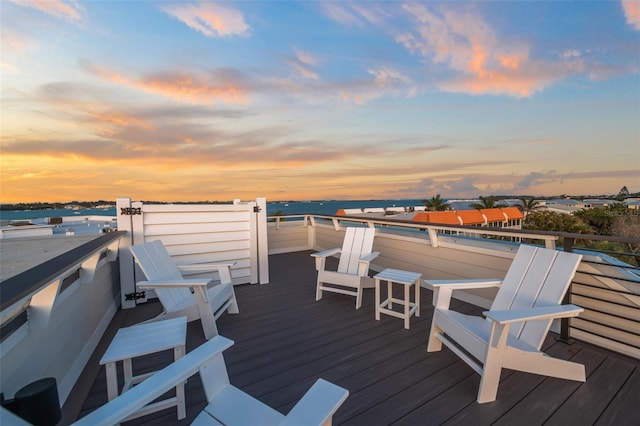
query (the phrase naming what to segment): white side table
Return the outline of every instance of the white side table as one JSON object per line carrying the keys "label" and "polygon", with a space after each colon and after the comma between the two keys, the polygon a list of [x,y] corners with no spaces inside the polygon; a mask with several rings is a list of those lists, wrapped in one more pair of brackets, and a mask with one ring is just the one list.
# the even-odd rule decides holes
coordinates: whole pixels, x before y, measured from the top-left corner
{"label": "white side table", "polygon": [[[172,349],[174,353],[174,361],[185,355],[187,317],[180,317],[172,319],[140,324],[119,329],[100,361],[101,366],[105,364],[107,384],[108,400],[110,401],[119,395],[116,362],[123,361],[124,382],[122,394],[136,384],[151,376],[154,372],[133,376],[132,359],[136,357]],[[176,396],[147,405],[126,419],[130,420],[157,411],[176,406],[178,419],[184,419],[186,415],[184,387],[184,382],[176,386]]]}
{"label": "white side table", "polygon": [[[376,320],[380,320],[380,313],[382,313],[404,319],[404,329],[410,329],[410,315],[420,316],[420,279],[423,274],[393,269],[386,269],[373,277],[375,282],[375,316]],[[404,299],[392,298],[392,283],[404,285]],[[387,281],[387,299],[381,302],[380,291],[381,281]],[[404,309],[400,312],[393,309],[393,303],[401,304]],[[415,290],[414,303],[410,299],[410,292],[412,285]]]}

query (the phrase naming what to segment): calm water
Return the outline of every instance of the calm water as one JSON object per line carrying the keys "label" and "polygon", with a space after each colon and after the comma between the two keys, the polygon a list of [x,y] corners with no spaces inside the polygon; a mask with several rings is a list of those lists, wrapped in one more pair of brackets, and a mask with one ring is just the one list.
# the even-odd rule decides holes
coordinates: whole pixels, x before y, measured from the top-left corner
{"label": "calm water", "polygon": [[[339,209],[368,208],[420,206],[424,204],[418,199],[405,199],[401,200],[339,201],[290,202],[286,203],[275,202],[267,204],[267,215],[280,211],[285,215],[310,213],[334,215]],[[116,209],[115,208],[85,209],[74,210],[68,209],[34,210],[24,211],[0,211],[0,221],[5,222],[12,220],[16,220],[39,219],[53,217],[84,216],[95,216],[93,215],[112,217],[116,217]]]}

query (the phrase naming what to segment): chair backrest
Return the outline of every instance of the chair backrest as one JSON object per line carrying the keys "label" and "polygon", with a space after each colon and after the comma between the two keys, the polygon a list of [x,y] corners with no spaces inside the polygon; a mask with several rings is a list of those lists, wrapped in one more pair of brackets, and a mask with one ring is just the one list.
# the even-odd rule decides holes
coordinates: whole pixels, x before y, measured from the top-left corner
{"label": "chair backrest", "polygon": [[[149,281],[158,280],[179,280],[183,279],[182,275],[167,251],[160,239],[159,240],[131,246],[130,249],[136,261]],[[188,288],[157,288],[155,291],[165,309],[170,310],[172,306],[179,305],[186,299],[195,301],[194,296]]]}
{"label": "chair backrest", "polygon": [[373,247],[373,243],[375,235],[375,228],[369,228],[347,227],[345,236],[342,247],[337,271],[343,273],[357,275],[359,267],[359,260],[363,257],[371,254]]}
{"label": "chair backrest", "polygon": [[[557,306],[561,303],[581,260],[582,256],[574,253],[563,252],[526,245],[521,245],[499,289],[491,307],[491,311],[526,309],[534,307]],[[532,321],[510,325],[510,334],[539,350],[553,321],[548,321]]]}

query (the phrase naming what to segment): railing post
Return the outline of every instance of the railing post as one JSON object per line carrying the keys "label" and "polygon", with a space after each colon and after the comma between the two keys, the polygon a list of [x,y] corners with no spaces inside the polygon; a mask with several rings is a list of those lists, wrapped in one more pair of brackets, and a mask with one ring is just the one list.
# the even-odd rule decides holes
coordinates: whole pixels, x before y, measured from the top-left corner
{"label": "railing post", "polygon": [[[573,340],[570,336],[570,318],[562,318],[560,324],[560,334],[557,340],[569,345],[573,344]],[[575,238],[564,237],[563,248],[565,252],[572,252],[575,241]],[[566,293],[563,300],[563,304],[571,304],[572,296],[571,298],[572,288],[572,284],[570,283]]]}

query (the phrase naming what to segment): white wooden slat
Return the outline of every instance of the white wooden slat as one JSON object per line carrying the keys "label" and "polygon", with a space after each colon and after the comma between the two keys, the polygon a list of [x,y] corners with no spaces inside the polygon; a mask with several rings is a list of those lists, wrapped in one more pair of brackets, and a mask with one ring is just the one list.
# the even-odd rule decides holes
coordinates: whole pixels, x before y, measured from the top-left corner
{"label": "white wooden slat", "polygon": [[554,262],[556,257],[556,252],[549,250],[536,250],[530,266],[523,277],[521,285],[516,294],[509,308],[515,310],[531,308],[539,296],[542,288],[547,281]]}
{"label": "white wooden slat", "polygon": [[[202,241],[194,241],[195,235],[189,237],[190,244],[185,244],[185,239],[183,235],[178,238],[180,239],[162,236],[162,240],[173,258],[179,256],[197,253],[212,252],[217,252],[231,250],[231,251],[244,250],[248,251],[250,248],[250,243],[248,239],[227,240],[219,241],[213,241],[204,239],[209,235],[200,236]],[[171,240],[175,240],[172,244]]]}
{"label": "white wooden slat", "polygon": [[253,211],[245,210],[226,212],[207,212],[203,213],[193,212],[177,212],[155,213],[146,213],[145,223],[152,224],[158,225],[163,224],[188,224],[216,222],[250,222]]}
{"label": "white wooden slat", "polygon": [[531,265],[536,248],[532,246],[522,245],[516,254],[505,276],[499,291],[491,307],[491,310],[502,310],[509,309],[518,290],[521,285],[527,270]]}
{"label": "white wooden slat", "polygon": [[246,210],[247,206],[242,204],[146,204],[143,210],[147,213],[156,213],[173,212],[177,213],[186,212],[214,212],[212,213],[221,212],[230,212]]}
{"label": "white wooden slat", "polygon": [[[570,281],[579,265],[581,260],[581,256],[576,254],[570,253],[558,252],[540,292],[534,303],[534,307],[558,305],[562,302],[565,293],[570,285]],[[547,322],[543,321],[534,321],[525,323],[520,331],[519,335],[520,339],[539,349],[540,348],[549,329],[552,321]]]}
{"label": "white wooden slat", "polygon": [[224,223],[208,222],[210,223],[190,224],[151,224],[145,225],[145,236],[154,236],[186,234],[211,233],[213,234],[218,233],[230,232],[245,231],[247,236],[249,236],[250,228],[249,222],[228,222]]}

